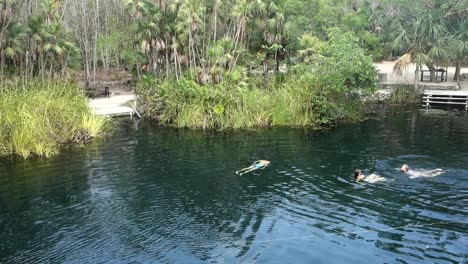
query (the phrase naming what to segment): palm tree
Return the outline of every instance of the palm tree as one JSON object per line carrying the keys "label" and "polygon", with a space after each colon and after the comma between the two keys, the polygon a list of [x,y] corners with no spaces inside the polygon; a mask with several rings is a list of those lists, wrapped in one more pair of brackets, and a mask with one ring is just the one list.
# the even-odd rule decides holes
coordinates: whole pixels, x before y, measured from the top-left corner
{"label": "palm tree", "polygon": [[59,22],[55,22],[45,29],[47,33],[44,39],[43,47],[42,49],[49,63],[49,76],[53,76],[54,72],[59,71],[63,75],[68,64],[70,57],[75,57],[79,54],[78,49],[75,44],[67,40],[62,26]]}
{"label": "palm tree", "polygon": [[30,76],[36,76],[40,71],[44,69],[43,58],[43,47],[45,38],[49,37],[44,20],[41,16],[35,16],[30,19],[28,25],[29,50],[30,52],[29,58],[26,58],[31,65],[30,70]]}
{"label": "palm tree", "polygon": [[50,25],[51,24],[55,21],[58,20],[58,11],[61,6],[61,1],[63,0],[42,0],[41,4],[43,9],[45,13],[45,20],[46,24]]}
{"label": "palm tree", "polygon": [[[16,56],[17,51],[16,48],[17,44],[15,39],[19,36],[17,31],[18,29],[18,25],[14,23],[14,17],[20,6],[20,1],[14,0],[0,0],[0,76],[3,77],[3,71],[7,54],[9,57]],[[10,41],[8,52],[6,46],[8,41]],[[12,36],[8,36],[9,33]]]}
{"label": "palm tree", "polygon": [[416,89],[418,85],[418,74],[422,66],[425,65],[431,70],[431,82],[434,78],[435,64],[441,62],[446,62],[448,57],[447,40],[447,29],[439,20],[435,20],[430,14],[420,16],[416,19],[410,28],[406,29],[400,26],[400,32],[393,42],[392,49],[398,53],[403,54],[394,66],[394,71],[400,74],[413,62],[416,66],[414,84]]}
{"label": "palm tree", "polygon": [[298,56],[305,62],[310,62],[318,55],[324,44],[319,38],[309,33],[304,33],[299,39],[299,44],[301,48],[298,52]]}
{"label": "palm tree", "polygon": [[215,84],[221,82],[222,74],[224,70],[230,69],[233,62],[233,56],[229,52],[232,48],[233,44],[232,40],[228,37],[224,37],[224,38],[218,41],[212,46],[208,48],[208,53],[207,55],[209,59],[210,70],[211,78],[211,82]]}
{"label": "palm tree", "polygon": [[3,66],[8,59],[12,64],[17,66],[21,61],[21,56],[24,52],[24,45],[23,43],[25,34],[24,33],[22,25],[18,23],[11,23],[6,29],[4,33],[4,37],[1,41],[2,43],[0,51],[1,63],[2,70],[0,72],[3,73]]}
{"label": "palm tree", "polygon": [[[187,52],[189,63],[190,72],[192,75],[194,68],[195,70],[198,64],[197,61],[197,54],[201,54],[200,53],[197,46],[199,40],[197,36],[200,29],[200,25],[203,23],[201,18],[204,11],[204,7],[202,3],[198,0],[186,0],[181,2],[178,8],[175,28],[177,32],[178,37],[181,43],[186,43]],[[200,61],[199,57],[198,61]]]}
{"label": "palm tree", "polygon": [[450,36],[449,43],[449,47],[451,55],[452,60],[455,61],[456,68],[453,80],[458,82],[457,83],[460,87],[460,66],[463,61],[467,59],[468,53],[468,21],[460,19],[449,24]]}

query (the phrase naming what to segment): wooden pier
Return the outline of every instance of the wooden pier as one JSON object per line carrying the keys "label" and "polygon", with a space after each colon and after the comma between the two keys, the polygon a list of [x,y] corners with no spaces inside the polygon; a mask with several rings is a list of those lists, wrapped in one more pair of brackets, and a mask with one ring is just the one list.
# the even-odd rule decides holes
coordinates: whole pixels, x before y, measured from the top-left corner
{"label": "wooden pier", "polygon": [[132,117],[136,115],[140,116],[136,110],[135,103],[136,98],[135,95],[120,95],[118,96],[113,96],[109,98],[99,98],[90,100],[89,104],[90,108],[96,115],[105,116],[128,116]]}
{"label": "wooden pier", "polygon": [[451,105],[464,106],[465,110],[468,110],[468,90],[424,90],[422,102],[425,107],[429,108],[434,105]]}
{"label": "wooden pier", "polygon": [[99,109],[95,110],[95,114],[99,116],[128,116],[132,117],[135,113],[134,109],[130,107],[126,106],[117,106],[115,107],[114,107],[106,109]]}

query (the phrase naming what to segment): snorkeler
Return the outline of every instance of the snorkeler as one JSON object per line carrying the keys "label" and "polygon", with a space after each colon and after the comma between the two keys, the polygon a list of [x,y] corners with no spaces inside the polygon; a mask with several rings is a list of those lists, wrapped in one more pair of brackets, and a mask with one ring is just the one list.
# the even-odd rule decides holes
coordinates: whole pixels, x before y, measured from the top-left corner
{"label": "snorkeler", "polygon": [[400,169],[401,172],[410,175],[409,178],[426,177],[435,177],[440,175],[444,173],[445,172],[441,169],[440,168],[432,170],[422,169],[418,169],[414,170],[412,169],[410,170],[409,166],[407,164],[403,164],[401,168]]}
{"label": "snorkeler", "polygon": [[370,183],[374,183],[382,181],[386,181],[386,179],[376,174],[371,174],[368,176],[367,177],[363,175],[360,169],[355,169],[354,174],[354,181],[357,183],[362,180],[363,181]]}
{"label": "snorkeler", "polygon": [[236,170],[236,174],[242,175],[250,172],[255,170],[262,169],[263,169],[268,166],[271,162],[267,160],[260,160],[256,161],[250,166],[237,171]]}

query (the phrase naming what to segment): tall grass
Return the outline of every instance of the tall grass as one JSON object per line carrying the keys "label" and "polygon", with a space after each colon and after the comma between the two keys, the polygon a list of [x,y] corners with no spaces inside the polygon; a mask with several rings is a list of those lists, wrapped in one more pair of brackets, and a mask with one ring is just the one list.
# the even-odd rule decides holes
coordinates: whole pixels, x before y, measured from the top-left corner
{"label": "tall grass", "polygon": [[178,82],[150,80],[140,83],[137,89],[139,97],[139,105],[144,116],[153,119],[162,124],[201,129],[249,128],[273,126],[301,126],[319,127],[332,125],[339,121],[360,119],[362,113],[359,98],[354,97],[349,93],[341,91],[328,91],[309,78],[291,76],[283,83],[272,88],[258,88],[247,85],[238,85],[230,83],[223,83],[216,85],[199,85],[193,81],[183,80]]}
{"label": "tall grass", "polygon": [[0,155],[17,155],[27,158],[32,155],[36,155],[49,157],[58,153],[62,144],[74,142],[80,143],[101,135],[108,124],[105,118],[95,116],[89,111],[87,99],[76,85],[68,83],[58,83],[32,82],[20,88],[14,83],[5,83],[0,86]]}
{"label": "tall grass", "polygon": [[415,86],[402,84],[397,86],[396,87],[391,93],[389,98],[389,102],[393,104],[415,104],[421,102],[421,93],[417,91],[414,87]]}

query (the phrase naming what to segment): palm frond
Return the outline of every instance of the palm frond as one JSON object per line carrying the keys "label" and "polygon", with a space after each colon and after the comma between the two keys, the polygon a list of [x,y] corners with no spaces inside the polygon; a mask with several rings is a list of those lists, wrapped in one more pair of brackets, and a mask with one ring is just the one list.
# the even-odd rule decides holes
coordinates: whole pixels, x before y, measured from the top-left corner
{"label": "palm frond", "polygon": [[406,53],[398,59],[393,68],[393,72],[401,76],[403,73],[403,72],[407,70],[409,66],[412,62],[412,57],[411,53]]}

